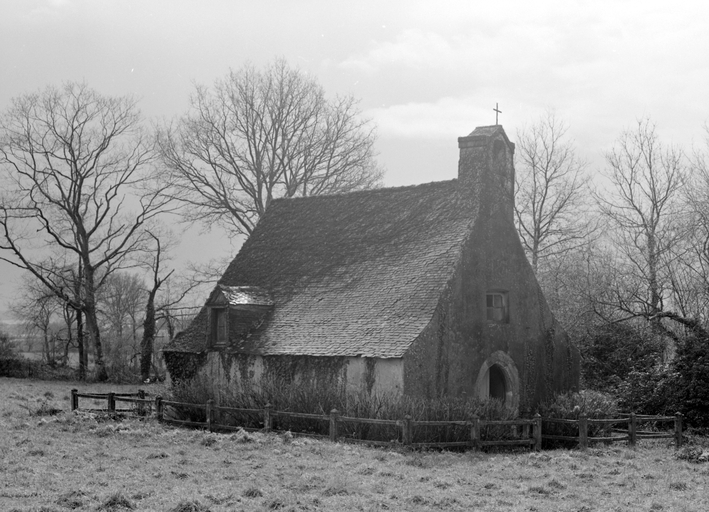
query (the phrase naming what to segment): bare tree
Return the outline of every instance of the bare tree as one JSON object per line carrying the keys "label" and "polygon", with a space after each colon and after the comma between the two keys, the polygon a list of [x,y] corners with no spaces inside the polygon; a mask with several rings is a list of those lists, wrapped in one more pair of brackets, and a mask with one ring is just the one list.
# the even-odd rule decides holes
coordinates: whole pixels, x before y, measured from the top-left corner
{"label": "bare tree", "polygon": [[709,125],[705,125],[705,143],[703,147],[695,148],[690,157],[689,166],[682,198],[688,210],[685,220],[688,227],[684,243],[672,248],[670,272],[672,299],[675,310],[682,316],[704,322],[709,321],[707,314],[709,307]]}
{"label": "bare tree", "polygon": [[[152,284],[148,291],[143,324],[143,335],[141,343],[141,356],[140,361],[141,379],[146,382],[150,377],[151,370],[154,366],[153,359],[155,348],[155,340],[158,333],[158,322],[163,321],[166,325],[170,334],[170,340],[174,335],[172,309],[178,306],[188,295],[194,289],[202,283],[192,279],[182,279],[177,287],[170,287],[169,282],[174,272],[174,268],[162,274],[161,265],[167,260],[166,253],[171,244],[170,237],[163,233],[162,237],[167,242],[162,242],[159,236],[150,231],[154,244],[154,249],[148,253],[146,264],[151,272]],[[158,295],[161,289],[165,292]]]}
{"label": "bare tree", "polygon": [[45,362],[51,365],[57,364],[57,356],[58,322],[62,309],[62,303],[52,292],[32,278],[25,275],[22,285],[22,290],[17,299],[9,308],[16,318],[21,321],[27,336],[40,336],[42,343],[42,357]]}
{"label": "bare tree", "polygon": [[140,364],[141,378],[144,382],[149,380],[152,363],[154,344],[157,328],[155,300],[160,287],[170,278],[174,271],[174,269],[170,271],[162,277],[160,275],[161,270],[162,246],[159,238],[153,234],[151,235],[155,243],[155,249],[154,256],[150,265],[152,272],[152,284],[148,292],[145,311],[145,316],[143,324],[143,336],[141,342],[141,351]]}
{"label": "bare tree", "polygon": [[62,358],[65,365],[70,363],[69,352],[72,347],[77,347],[79,354],[79,380],[84,380],[86,376],[86,364],[82,361],[83,353],[83,337],[78,335],[79,330],[74,328],[75,323],[78,323],[78,313],[65,302],[61,302],[61,315],[64,327],[65,335],[63,339],[64,347]]}
{"label": "bare tree", "polygon": [[212,89],[196,87],[189,112],[174,126],[158,129],[158,141],[163,162],[170,171],[172,185],[171,194],[183,203],[185,219],[210,225],[216,222],[226,227],[231,234],[250,234],[273,198],[337,193],[378,186],[382,174],[374,162],[374,129],[360,117],[356,101],[350,97],[328,100],[316,80],[279,59],[262,71],[248,65],[216,81]]}
{"label": "bare tree", "polygon": [[585,163],[577,157],[573,144],[566,139],[568,129],[564,122],[558,119],[553,111],[548,111],[534,124],[517,132],[515,207],[517,226],[523,245],[535,272],[539,271],[540,260],[557,257],[586,243],[593,227],[586,198],[589,194],[587,177],[585,173]]}
{"label": "bare tree", "polygon": [[663,311],[667,288],[670,284],[667,270],[668,257],[681,241],[685,234],[683,212],[680,197],[686,174],[683,153],[677,148],[663,145],[656,134],[654,124],[647,118],[638,121],[634,129],[623,132],[612,150],[606,154],[608,189],[596,194],[601,211],[612,231],[612,238],[619,254],[623,256],[623,288],[618,288],[615,306],[627,316],[641,316],[651,319],[656,332],[660,331],[658,314]]}
{"label": "bare tree", "polygon": [[133,361],[137,361],[139,352],[138,331],[144,306],[146,290],[145,283],[139,275],[129,272],[113,272],[105,281],[98,295],[99,307],[101,315],[109,329],[110,339],[106,352],[107,358],[118,364],[129,364]]}
{"label": "bare tree", "polygon": [[[103,96],[82,83],[68,83],[60,88],[50,87],[38,93],[28,94],[15,99],[0,118],[0,164],[5,190],[0,201],[0,258],[31,273],[57,296],[84,314],[88,333],[93,343],[97,379],[107,378],[97,315],[96,292],[110,274],[126,262],[129,255],[145,242],[143,225],[164,210],[167,200],[152,180],[153,148],[141,128],[141,117],[133,98]],[[81,294],[78,298],[68,288],[62,272],[78,259],[81,266]],[[45,252],[48,247],[60,256],[46,258]]]}

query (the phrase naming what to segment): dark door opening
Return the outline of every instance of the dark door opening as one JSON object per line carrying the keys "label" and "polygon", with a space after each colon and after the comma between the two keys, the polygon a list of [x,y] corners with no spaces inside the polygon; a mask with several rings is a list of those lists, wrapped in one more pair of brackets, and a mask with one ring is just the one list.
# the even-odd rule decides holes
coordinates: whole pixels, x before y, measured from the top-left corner
{"label": "dark door opening", "polygon": [[504,402],[506,398],[507,387],[504,372],[498,365],[492,365],[489,370],[489,397],[499,399]]}

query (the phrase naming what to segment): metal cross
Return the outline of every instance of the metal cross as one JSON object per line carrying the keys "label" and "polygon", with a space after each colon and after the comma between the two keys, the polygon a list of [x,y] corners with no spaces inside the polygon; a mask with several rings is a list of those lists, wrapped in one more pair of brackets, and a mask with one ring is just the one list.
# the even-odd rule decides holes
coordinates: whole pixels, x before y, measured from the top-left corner
{"label": "metal cross", "polygon": [[496,107],[493,109],[496,113],[496,123],[494,124],[499,125],[498,118],[499,113],[503,113],[501,112],[503,111],[499,110],[499,106],[497,102],[496,103]]}

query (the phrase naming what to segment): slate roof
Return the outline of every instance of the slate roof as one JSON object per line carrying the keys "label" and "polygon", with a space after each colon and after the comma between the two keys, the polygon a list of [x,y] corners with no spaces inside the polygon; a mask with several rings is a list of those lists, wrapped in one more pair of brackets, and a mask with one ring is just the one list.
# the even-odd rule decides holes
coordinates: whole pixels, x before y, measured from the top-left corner
{"label": "slate roof", "polygon": [[[275,306],[257,331],[232,342],[230,350],[261,355],[359,356],[385,358],[400,358],[432,318],[441,294],[459,261],[463,244],[471,230],[476,209],[471,196],[460,192],[457,179],[408,187],[378,189],[339,195],[274,200],[219,282],[222,287],[257,287],[268,292]],[[206,350],[207,312],[204,307],[189,328],[177,336],[165,351],[198,352]]]}

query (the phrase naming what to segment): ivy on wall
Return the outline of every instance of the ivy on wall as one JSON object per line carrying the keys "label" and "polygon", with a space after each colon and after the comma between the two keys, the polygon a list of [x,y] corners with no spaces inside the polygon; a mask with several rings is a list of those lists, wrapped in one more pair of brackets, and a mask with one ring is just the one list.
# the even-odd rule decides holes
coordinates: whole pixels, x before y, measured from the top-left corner
{"label": "ivy on wall", "polygon": [[196,376],[199,369],[206,361],[206,354],[201,354],[174,352],[165,352],[163,353],[167,369],[172,380],[176,383],[189,380]]}
{"label": "ivy on wall", "polygon": [[273,382],[291,383],[296,380],[296,376],[300,379],[323,385],[329,385],[344,384],[346,380],[346,373],[347,359],[343,357],[285,356],[267,356],[263,357],[264,371],[264,378]]}

